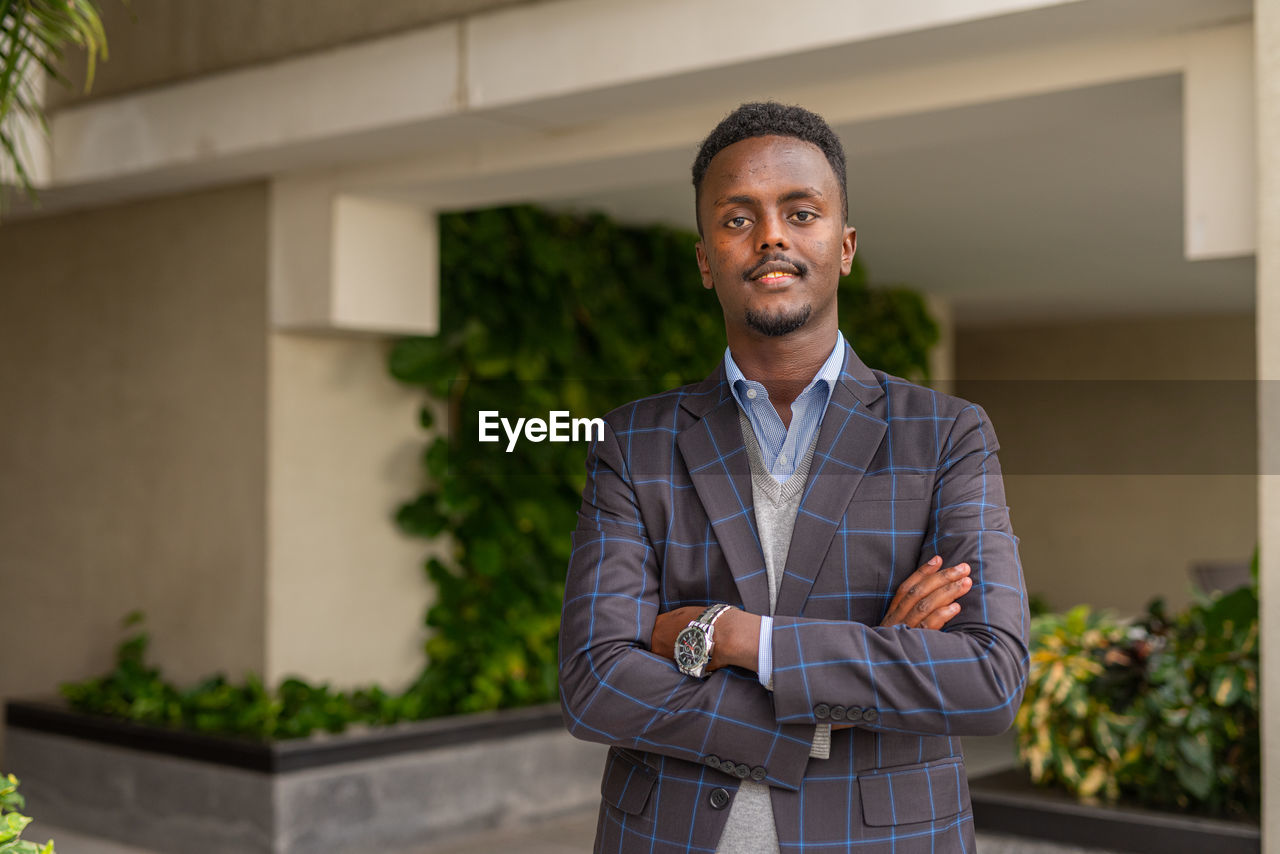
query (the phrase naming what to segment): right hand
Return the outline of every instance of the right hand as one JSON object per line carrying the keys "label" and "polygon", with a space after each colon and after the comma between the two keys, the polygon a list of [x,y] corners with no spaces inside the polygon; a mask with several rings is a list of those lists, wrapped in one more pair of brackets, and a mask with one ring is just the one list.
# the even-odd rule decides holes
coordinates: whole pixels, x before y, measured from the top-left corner
{"label": "right hand", "polygon": [[[885,627],[899,625],[913,628],[940,629],[960,612],[960,606],[956,601],[971,589],[970,568],[966,562],[942,570],[942,557],[935,555],[932,559],[912,573],[898,588],[885,616],[880,625]],[[855,724],[832,724],[832,730],[851,728]]]}
{"label": "right hand", "polygon": [[880,626],[902,625],[911,628],[940,629],[961,611],[957,601],[971,589],[972,582],[969,576],[970,569],[967,562],[943,569],[941,557],[936,555],[928,562],[919,568],[899,586]]}

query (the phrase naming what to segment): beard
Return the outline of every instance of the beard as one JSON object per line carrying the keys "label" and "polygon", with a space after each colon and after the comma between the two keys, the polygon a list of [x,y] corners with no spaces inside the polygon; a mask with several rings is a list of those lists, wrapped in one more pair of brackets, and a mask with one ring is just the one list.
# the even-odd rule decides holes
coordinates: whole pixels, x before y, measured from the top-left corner
{"label": "beard", "polygon": [[807,304],[794,311],[788,312],[765,313],[748,308],[745,311],[745,321],[750,328],[763,335],[771,337],[780,337],[791,333],[801,328],[808,320],[812,312],[812,306]]}

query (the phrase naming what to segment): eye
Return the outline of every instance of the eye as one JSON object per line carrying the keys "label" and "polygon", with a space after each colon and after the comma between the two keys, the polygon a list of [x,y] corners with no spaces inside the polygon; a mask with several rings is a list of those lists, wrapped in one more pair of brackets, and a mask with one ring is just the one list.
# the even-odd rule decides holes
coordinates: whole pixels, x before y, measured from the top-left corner
{"label": "eye", "polygon": [[727,221],[726,225],[732,228],[743,228],[748,222],[747,218],[743,216],[735,216]]}
{"label": "eye", "polygon": [[817,214],[812,211],[804,210],[794,212],[793,218],[800,222],[808,222],[817,218]]}

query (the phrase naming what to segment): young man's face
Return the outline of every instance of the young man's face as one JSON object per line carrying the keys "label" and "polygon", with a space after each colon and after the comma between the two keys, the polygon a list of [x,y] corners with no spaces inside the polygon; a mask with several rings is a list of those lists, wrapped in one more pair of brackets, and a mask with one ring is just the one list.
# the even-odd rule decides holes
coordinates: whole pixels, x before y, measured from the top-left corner
{"label": "young man's face", "polygon": [[776,337],[835,323],[836,291],[839,277],[850,272],[856,244],[855,230],[846,226],[840,189],[834,173],[819,147],[793,137],[767,136],[745,139],[721,150],[712,160],[702,181],[698,212],[703,236],[696,249],[704,287],[714,288],[721,303],[731,343],[741,335]]}

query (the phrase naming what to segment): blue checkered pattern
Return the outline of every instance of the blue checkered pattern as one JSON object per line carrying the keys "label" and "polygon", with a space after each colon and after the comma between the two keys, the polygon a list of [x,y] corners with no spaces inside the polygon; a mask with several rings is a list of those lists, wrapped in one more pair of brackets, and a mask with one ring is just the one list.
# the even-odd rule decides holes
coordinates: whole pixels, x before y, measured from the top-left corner
{"label": "blue checkered pattern", "polygon": [[[934,852],[973,851],[972,819],[957,735],[1000,733],[1009,726],[1020,700],[1026,673],[1028,620],[1023,582],[1003,492],[994,433],[980,407],[867,369],[846,344],[845,361],[822,422],[778,597],[772,634],[775,692],[767,692],[751,673],[728,668],[695,680],[646,650],[658,612],[724,601],[758,614],[768,613],[768,583],[753,512],[749,465],[724,365],[704,382],[629,404],[605,417],[609,430],[588,452],[587,477],[567,580],[561,635],[561,693],[567,725],[576,736],[612,745],[604,777],[596,851],[714,851],[740,777],[756,770],[772,788],[775,821],[782,851]],[[967,560],[974,586],[944,631],[878,627],[897,585],[935,552],[949,565]],[[830,759],[808,760],[814,724],[836,715],[854,727],[834,731]]]}

